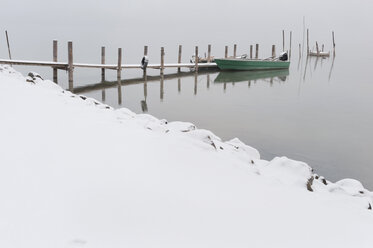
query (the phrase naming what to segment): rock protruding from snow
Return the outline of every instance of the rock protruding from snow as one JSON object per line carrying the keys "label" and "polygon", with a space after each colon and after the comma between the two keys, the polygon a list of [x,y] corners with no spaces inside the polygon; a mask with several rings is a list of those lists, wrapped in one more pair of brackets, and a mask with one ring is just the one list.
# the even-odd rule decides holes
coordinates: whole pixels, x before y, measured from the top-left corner
{"label": "rock protruding from snow", "polygon": [[283,183],[287,185],[297,185],[306,188],[310,181],[313,176],[313,171],[310,166],[303,162],[293,160],[286,157],[276,157],[267,164],[262,170],[262,174],[266,176],[270,177]]}

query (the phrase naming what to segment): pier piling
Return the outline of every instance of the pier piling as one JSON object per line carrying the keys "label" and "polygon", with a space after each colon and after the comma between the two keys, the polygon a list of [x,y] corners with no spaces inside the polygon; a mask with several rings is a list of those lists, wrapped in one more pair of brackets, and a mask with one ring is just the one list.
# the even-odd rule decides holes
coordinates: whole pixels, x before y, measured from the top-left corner
{"label": "pier piling", "polygon": [[[53,40],[53,62],[57,62],[57,57],[58,53],[57,48],[58,50],[58,42],[57,40]],[[58,69],[55,67],[53,67],[53,81],[56,83],[58,83],[58,71],[57,73]]]}
{"label": "pier piling", "polygon": [[68,44],[68,78],[69,90],[72,91],[73,87],[73,54],[73,45],[72,41],[69,41]]}
{"label": "pier piling", "polygon": [[[101,48],[101,64],[105,64],[105,48],[103,45]],[[101,68],[101,81],[104,82],[105,80],[105,68]]]}

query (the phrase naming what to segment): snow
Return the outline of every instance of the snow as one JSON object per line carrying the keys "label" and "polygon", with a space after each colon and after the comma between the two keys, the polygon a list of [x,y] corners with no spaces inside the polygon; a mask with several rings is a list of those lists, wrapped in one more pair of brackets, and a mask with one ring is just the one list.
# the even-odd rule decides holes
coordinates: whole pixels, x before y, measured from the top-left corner
{"label": "snow", "polygon": [[346,179],[333,183],[314,173],[309,165],[283,157],[277,157],[270,161],[261,160],[259,152],[236,138],[225,142],[208,130],[199,129],[191,123],[160,120],[148,114],[136,114],[125,108],[116,110],[94,99],[73,94],[35,73],[25,77],[7,66],[0,66],[0,198],[0,247],[20,248],[81,247],[94,248],[111,247],[347,247],[372,247],[373,213],[371,209],[373,194],[356,180]]}

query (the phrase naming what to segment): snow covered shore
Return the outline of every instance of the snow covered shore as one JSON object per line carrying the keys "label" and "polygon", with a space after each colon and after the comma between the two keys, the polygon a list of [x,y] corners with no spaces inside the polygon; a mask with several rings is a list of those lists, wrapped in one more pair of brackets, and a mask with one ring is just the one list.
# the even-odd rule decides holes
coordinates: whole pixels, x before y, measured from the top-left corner
{"label": "snow covered shore", "polygon": [[261,160],[258,151],[236,139],[225,142],[209,131],[196,128],[193,124],[184,122],[168,122],[146,114],[136,114],[127,109],[114,109],[93,99],[73,94],[34,73],[26,78],[8,66],[0,66],[0,246],[9,248],[110,247],[270,247],[371,247],[373,243],[373,193],[366,189],[356,180],[346,179],[333,183],[315,174],[307,164],[282,157],[275,158],[271,161]]}

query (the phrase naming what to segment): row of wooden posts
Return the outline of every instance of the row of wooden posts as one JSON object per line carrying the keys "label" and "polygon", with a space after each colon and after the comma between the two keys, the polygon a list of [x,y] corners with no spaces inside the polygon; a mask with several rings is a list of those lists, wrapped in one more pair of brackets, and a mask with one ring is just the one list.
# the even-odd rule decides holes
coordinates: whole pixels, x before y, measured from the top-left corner
{"label": "row of wooden posts", "polygon": [[[80,67],[101,68],[101,81],[105,81],[106,74],[104,70],[109,69],[117,70],[117,80],[120,81],[121,79],[121,73],[123,68],[141,68],[141,64],[135,65],[130,65],[124,66],[122,63],[122,48],[118,48],[118,60],[116,66],[112,65],[106,65],[106,50],[104,46],[101,47],[101,64],[96,65],[90,64],[74,64],[73,53],[73,42],[71,41],[68,42],[68,60],[67,65],[58,64],[58,41],[54,39],[53,44],[53,61],[57,65],[48,64],[53,67],[53,79],[57,84],[58,78],[58,69],[67,70],[68,72],[68,76],[69,88],[73,88],[73,75],[74,67]],[[170,64],[166,65],[164,62],[164,58],[165,52],[164,47],[161,47],[161,53],[160,51],[161,59],[159,65],[148,66],[152,68],[160,69],[160,74],[163,75],[165,67],[177,67],[178,72],[181,72],[181,67],[185,67],[194,68],[197,73],[200,66],[201,67],[216,67],[216,63],[211,63],[211,46],[209,43],[208,47],[207,58],[207,63],[199,63],[198,57],[199,53],[198,46],[195,47],[195,60],[194,64],[189,63],[187,64],[181,64],[182,50],[182,45],[179,45],[178,52],[178,57],[177,64]],[[252,60],[252,58],[258,59],[259,55],[259,44],[255,44],[255,57],[253,57],[253,45],[250,45],[250,51],[249,56]],[[233,49],[233,57],[237,57],[237,46],[238,45],[234,44]],[[144,56],[148,56],[148,46],[144,46]],[[224,57],[227,58],[228,56],[228,46],[225,46],[225,50]],[[275,45],[272,45],[272,57],[275,57]],[[144,77],[146,74],[146,68],[143,68],[144,72]]]}

